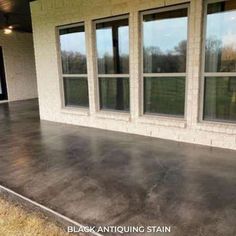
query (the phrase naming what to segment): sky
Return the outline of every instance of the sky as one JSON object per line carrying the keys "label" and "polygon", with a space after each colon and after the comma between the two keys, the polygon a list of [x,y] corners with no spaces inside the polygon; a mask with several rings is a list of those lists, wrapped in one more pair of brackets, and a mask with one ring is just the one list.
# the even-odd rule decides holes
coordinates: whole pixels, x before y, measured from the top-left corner
{"label": "sky", "polygon": [[[180,42],[187,39],[187,17],[171,19],[166,19],[155,21],[144,22],[144,43],[146,47],[152,46],[161,48],[163,51],[172,50]],[[85,36],[83,32],[81,33],[73,33],[65,35],[61,35],[61,46],[62,50],[71,51],[78,51],[84,54],[85,52]],[[113,54],[112,47],[112,37],[111,28],[105,28],[96,30],[96,41],[98,46],[97,49],[98,55],[101,56],[107,53],[111,56]],[[121,54],[127,54],[129,50],[129,26],[124,26],[119,28],[119,48]]]}
{"label": "sky", "polygon": [[[163,52],[167,52],[173,50],[178,44],[180,42],[187,39],[187,17],[178,18],[166,19],[144,22],[143,25],[144,36],[143,37],[145,47],[159,47]],[[216,39],[222,40],[224,45],[233,45],[236,49],[236,11],[230,11],[222,13],[216,13],[208,15],[207,20],[207,37],[212,37]],[[85,42],[85,36],[84,32],[79,32],[65,35],[61,35],[61,46],[62,50],[71,51],[78,51],[84,55],[86,51]],[[98,49],[97,49],[99,57],[100,56],[106,53],[112,55],[112,42],[111,29],[107,28],[96,30],[96,34]],[[121,54],[129,52],[129,33],[128,26],[120,27],[119,32],[119,40],[120,50]]]}
{"label": "sky", "polygon": [[[103,29],[98,29],[96,32],[97,49],[98,57],[101,57],[106,53],[110,55],[113,55],[113,49],[112,36],[112,32],[111,28],[105,28]],[[127,26],[123,26],[118,29],[119,44],[119,49],[120,55],[125,54],[129,54],[129,27]]]}
{"label": "sky", "polygon": [[181,41],[187,40],[187,17],[181,17],[183,18],[161,19],[163,20],[148,21],[143,23],[144,26],[143,31],[143,39],[144,43],[143,43],[145,47],[157,47],[161,49],[161,51],[166,53],[173,50]]}
{"label": "sky", "polygon": [[85,54],[86,52],[85,33],[83,32],[75,32],[77,33],[64,34],[60,36],[61,50],[64,51],[69,51],[80,52],[81,54]]}
{"label": "sky", "polygon": [[229,12],[224,12],[216,13],[208,15],[207,20],[207,38],[212,38],[220,40],[222,40],[223,45],[226,46],[233,45],[236,50],[236,11],[227,11]]}

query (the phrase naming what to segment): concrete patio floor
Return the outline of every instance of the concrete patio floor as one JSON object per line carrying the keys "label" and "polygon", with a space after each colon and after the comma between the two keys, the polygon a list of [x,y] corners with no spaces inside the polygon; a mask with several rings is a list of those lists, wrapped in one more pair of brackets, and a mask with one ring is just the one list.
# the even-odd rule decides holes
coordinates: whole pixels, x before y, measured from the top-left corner
{"label": "concrete patio floor", "polygon": [[5,104],[0,104],[0,184],[52,209],[84,225],[161,225],[172,226],[172,232],[165,235],[183,236],[196,235],[219,236],[217,235],[232,236],[236,235],[236,151],[212,148],[145,137],[49,122],[39,120],[37,100],[22,101]]}

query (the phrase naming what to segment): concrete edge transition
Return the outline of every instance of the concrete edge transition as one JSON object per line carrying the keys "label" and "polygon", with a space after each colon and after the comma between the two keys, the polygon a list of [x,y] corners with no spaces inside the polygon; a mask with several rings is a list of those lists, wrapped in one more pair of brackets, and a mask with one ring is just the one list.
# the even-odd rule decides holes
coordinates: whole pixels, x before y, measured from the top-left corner
{"label": "concrete edge transition", "polygon": [[[19,202],[20,203],[28,209],[33,211],[37,209],[40,212],[44,214],[50,218],[55,222],[56,222],[62,226],[65,227],[70,226],[74,226],[80,228],[85,226],[51,209],[26,197],[8,188],[1,185],[0,186],[0,194],[1,194],[6,197],[13,201]],[[102,235],[96,232],[92,232],[92,233],[87,234],[90,235],[102,236]]]}

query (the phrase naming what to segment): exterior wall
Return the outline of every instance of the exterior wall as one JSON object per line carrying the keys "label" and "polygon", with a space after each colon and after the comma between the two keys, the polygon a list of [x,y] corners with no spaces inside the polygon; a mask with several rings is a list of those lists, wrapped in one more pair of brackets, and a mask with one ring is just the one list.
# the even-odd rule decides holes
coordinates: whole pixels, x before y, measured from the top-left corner
{"label": "exterior wall", "polygon": [[5,68],[6,84],[7,82],[8,100],[11,101],[22,100],[26,99],[35,98],[37,97],[37,87],[35,65],[34,53],[33,44],[32,34],[28,33],[13,32],[12,34],[6,35],[2,32],[0,32],[0,46],[2,46],[3,52],[3,56]]}
{"label": "exterior wall", "polygon": [[[181,119],[146,115],[141,116],[140,103],[141,98],[140,95],[140,54],[139,45],[140,41],[139,32],[139,11],[154,8],[169,6],[175,4],[189,2],[184,0],[83,0],[38,0],[31,3],[31,8],[33,21],[34,39],[38,85],[40,111],[41,119],[92,127],[137,134],[179,141],[232,149],[236,149],[236,124],[230,124],[216,123],[199,121],[198,116],[201,107],[200,100],[200,82],[201,78],[200,67],[203,4],[203,0],[190,0],[189,27],[189,38],[187,72],[187,93],[186,97],[187,103],[185,119]],[[131,101],[130,114],[102,111],[98,111],[98,89],[96,73],[96,60],[94,56],[93,29],[93,20],[106,17],[119,15],[129,12],[130,42],[130,95]],[[56,26],[74,23],[85,22],[87,49],[89,93],[90,105],[89,110],[73,109],[63,108],[61,97],[60,59],[58,56]]]}

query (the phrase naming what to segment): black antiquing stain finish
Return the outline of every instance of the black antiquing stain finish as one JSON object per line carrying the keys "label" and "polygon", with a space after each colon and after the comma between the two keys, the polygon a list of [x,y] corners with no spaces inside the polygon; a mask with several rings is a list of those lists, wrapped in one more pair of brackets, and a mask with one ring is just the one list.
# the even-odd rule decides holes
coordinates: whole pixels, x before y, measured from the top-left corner
{"label": "black antiquing stain finish", "polygon": [[236,152],[228,150],[186,144],[146,137],[49,122],[39,120],[37,100],[0,104],[0,184],[65,215],[83,224],[100,225],[172,225],[172,236],[193,236],[197,235],[218,236],[236,236]]}

